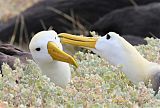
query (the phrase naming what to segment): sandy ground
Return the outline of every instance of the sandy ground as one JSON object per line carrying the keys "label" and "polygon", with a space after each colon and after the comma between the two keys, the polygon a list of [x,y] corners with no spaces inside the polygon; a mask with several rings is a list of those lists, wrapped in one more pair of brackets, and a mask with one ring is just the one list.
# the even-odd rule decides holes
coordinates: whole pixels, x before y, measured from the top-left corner
{"label": "sandy ground", "polygon": [[15,16],[16,15],[17,15],[21,12],[30,7],[34,4],[38,2],[39,1],[43,1],[41,0],[0,0],[0,21],[6,22],[7,20]]}

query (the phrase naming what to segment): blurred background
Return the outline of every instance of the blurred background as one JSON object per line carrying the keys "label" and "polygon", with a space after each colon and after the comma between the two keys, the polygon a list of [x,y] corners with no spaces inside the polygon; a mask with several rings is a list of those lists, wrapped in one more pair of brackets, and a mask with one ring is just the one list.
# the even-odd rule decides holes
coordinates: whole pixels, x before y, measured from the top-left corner
{"label": "blurred background", "polygon": [[38,0],[0,0],[0,39],[1,43],[8,43],[13,44],[22,48],[28,51],[28,45],[30,40],[34,34],[40,31],[45,30],[52,29],[58,32],[65,32],[90,36],[89,31],[96,31],[99,35],[103,35],[111,31],[117,32],[133,45],[146,44],[144,40],[145,37],[149,37],[160,38],[160,0],[97,0]]}

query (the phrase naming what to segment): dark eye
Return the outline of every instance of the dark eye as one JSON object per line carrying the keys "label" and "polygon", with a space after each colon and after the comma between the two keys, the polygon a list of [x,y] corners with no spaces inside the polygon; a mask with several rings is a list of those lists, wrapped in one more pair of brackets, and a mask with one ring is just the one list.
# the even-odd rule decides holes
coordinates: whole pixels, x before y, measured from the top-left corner
{"label": "dark eye", "polygon": [[42,50],[39,48],[34,49],[37,51],[38,51]]}
{"label": "dark eye", "polygon": [[108,40],[112,37],[108,34],[106,36],[107,41]]}
{"label": "dark eye", "polygon": [[56,37],[55,38],[56,40]]}

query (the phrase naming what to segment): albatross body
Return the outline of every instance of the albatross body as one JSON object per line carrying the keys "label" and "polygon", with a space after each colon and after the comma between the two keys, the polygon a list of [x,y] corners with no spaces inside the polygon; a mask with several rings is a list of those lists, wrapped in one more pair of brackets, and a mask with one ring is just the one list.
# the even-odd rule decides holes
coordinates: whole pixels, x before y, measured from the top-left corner
{"label": "albatross body", "polygon": [[71,77],[71,73],[70,68],[68,63],[72,64],[73,65],[77,66],[77,65],[74,59],[69,55],[63,51],[62,45],[60,42],[60,40],[56,32],[52,30],[48,31],[42,31],[34,35],[34,36],[31,41],[29,45],[29,48],[33,58],[35,61],[39,66],[43,73],[44,74],[48,76],[53,83],[54,81],[55,85],[56,85],[64,88],[70,81]]}
{"label": "albatross body", "polygon": [[140,54],[136,49],[135,47],[134,47],[124,39],[124,38],[113,32],[109,32],[109,33],[102,37],[87,37],[77,36],[69,34],[63,33],[59,34],[59,35],[61,38],[61,42],[65,43],[66,44],[70,44],[83,47],[90,49],[108,61],[112,64],[116,66],[118,65],[122,65],[122,70],[126,75],[133,83],[137,83],[143,81],[143,82],[147,82],[150,78],[154,90],[156,91],[155,94],[157,94],[159,89],[160,83],[160,65],[159,65],[156,63],[150,62],[140,55]]}

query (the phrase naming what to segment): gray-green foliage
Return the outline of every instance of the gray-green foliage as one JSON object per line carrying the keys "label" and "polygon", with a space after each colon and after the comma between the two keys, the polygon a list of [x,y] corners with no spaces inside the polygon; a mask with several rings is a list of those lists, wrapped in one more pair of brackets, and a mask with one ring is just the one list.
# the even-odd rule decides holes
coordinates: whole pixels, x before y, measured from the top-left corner
{"label": "gray-green foliage", "polygon": [[[154,93],[150,87],[148,89],[142,82],[137,85],[132,84],[120,70],[121,66],[116,67],[111,65],[105,60],[100,58],[96,55],[88,53],[78,52],[75,56],[80,67],[76,69],[71,66],[72,74],[72,80],[70,84],[64,89],[57,87],[44,75],[42,75],[40,70],[36,64],[32,61],[28,59],[28,64],[24,65],[20,64],[19,60],[15,60],[15,69],[13,70],[5,63],[2,67],[3,77],[0,77],[0,103],[8,106],[9,107],[18,107],[22,108],[31,107],[43,107],[47,108],[54,107],[90,107],[97,108],[108,107],[113,108],[111,107],[118,108],[137,107],[137,106],[149,108],[152,107],[160,107],[160,93],[155,98],[153,95]],[[159,62],[159,47],[160,41],[157,39],[153,39],[147,38],[148,45],[141,45],[136,47],[144,57],[151,61]]]}

